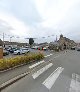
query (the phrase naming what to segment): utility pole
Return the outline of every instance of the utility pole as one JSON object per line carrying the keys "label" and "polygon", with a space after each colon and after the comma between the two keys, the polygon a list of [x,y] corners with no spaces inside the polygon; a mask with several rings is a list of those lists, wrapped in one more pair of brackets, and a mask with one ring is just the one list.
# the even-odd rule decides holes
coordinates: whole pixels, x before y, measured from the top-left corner
{"label": "utility pole", "polygon": [[57,34],[56,36],[56,43],[57,41]]}
{"label": "utility pole", "polygon": [[10,37],[10,41],[11,43],[11,38],[13,37]]}
{"label": "utility pole", "polygon": [[10,37],[10,41],[11,43],[11,38],[13,37]]}
{"label": "utility pole", "polygon": [[4,32],[3,34],[3,48],[4,46]]}

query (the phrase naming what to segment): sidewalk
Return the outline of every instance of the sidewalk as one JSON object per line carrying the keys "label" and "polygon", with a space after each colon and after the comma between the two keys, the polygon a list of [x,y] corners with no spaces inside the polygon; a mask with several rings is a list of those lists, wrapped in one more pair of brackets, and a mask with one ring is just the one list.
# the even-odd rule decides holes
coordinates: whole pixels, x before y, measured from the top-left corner
{"label": "sidewalk", "polygon": [[0,85],[5,82],[19,75],[28,71],[30,71],[30,69],[28,67],[32,64],[27,64],[29,65],[25,65],[11,70],[1,73],[0,74]]}

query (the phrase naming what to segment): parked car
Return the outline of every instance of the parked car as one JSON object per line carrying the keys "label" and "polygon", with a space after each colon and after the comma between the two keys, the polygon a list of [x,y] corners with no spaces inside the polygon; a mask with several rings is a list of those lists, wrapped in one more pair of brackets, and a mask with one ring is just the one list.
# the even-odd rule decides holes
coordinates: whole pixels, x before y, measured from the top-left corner
{"label": "parked car", "polygon": [[79,51],[80,51],[80,47],[79,49],[76,50]]}
{"label": "parked car", "polygon": [[3,50],[3,56],[9,55],[9,51]]}
{"label": "parked car", "polygon": [[25,48],[31,48],[29,46],[25,46]]}
{"label": "parked car", "polygon": [[11,48],[5,48],[5,50],[9,51]]}
{"label": "parked car", "polygon": [[30,51],[26,48],[22,48],[22,49],[15,50],[13,54],[16,55],[24,54],[29,52]]}
{"label": "parked car", "polygon": [[19,50],[15,50],[13,54],[15,55],[19,55],[22,54],[22,50],[20,48]]}
{"label": "parked car", "polygon": [[46,51],[48,49],[46,47],[42,48],[42,49]]}
{"label": "parked car", "polygon": [[75,50],[75,47],[72,47],[71,50]]}
{"label": "parked car", "polygon": [[40,47],[38,46],[33,46],[32,49],[38,49]]}
{"label": "parked car", "polygon": [[17,48],[9,48],[8,50],[10,53],[14,53],[15,50],[17,50]]}
{"label": "parked car", "polygon": [[22,48],[22,54],[24,54],[30,52],[30,50],[26,48]]}
{"label": "parked car", "polygon": [[14,50],[12,49],[9,50],[10,53],[14,53]]}

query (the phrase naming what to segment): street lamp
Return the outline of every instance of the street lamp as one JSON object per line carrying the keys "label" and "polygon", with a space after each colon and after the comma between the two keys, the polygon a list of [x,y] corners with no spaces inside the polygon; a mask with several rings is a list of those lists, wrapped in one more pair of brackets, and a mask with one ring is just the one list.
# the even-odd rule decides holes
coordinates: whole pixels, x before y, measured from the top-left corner
{"label": "street lamp", "polygon": [[11,41],[11,39],[15,36],[11,36],[10,39],[10,43]]}

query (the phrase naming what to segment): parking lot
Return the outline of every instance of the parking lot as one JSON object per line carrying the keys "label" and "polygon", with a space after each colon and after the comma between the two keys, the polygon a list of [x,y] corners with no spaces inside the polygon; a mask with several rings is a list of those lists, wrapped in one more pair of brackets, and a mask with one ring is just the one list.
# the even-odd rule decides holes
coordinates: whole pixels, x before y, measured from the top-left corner
{"label": "parking lot", "polygon": [[[30,52],[28,53],[33,53],[31,52],[35,53],[40,52],[44,54],[45,55],[50,54],[52,52],[50,50],[46,51],[42,50],[38,50],[29,48],[29,50]],[[19,55],[15,55],[12,53],[8,53],[10,54],[2,57],[5,58],[10,58],[18,56],[23,56],[24,54]]]}

